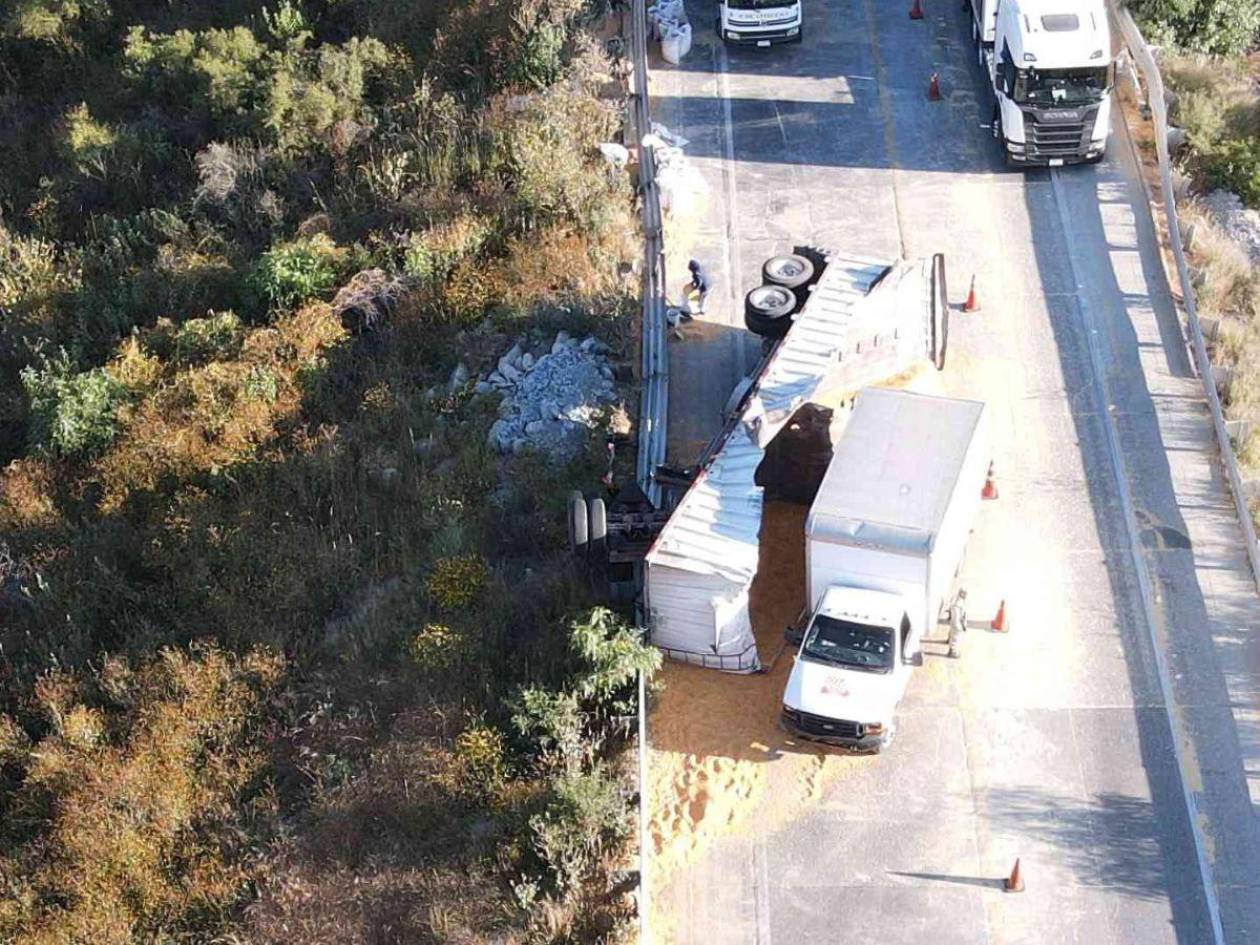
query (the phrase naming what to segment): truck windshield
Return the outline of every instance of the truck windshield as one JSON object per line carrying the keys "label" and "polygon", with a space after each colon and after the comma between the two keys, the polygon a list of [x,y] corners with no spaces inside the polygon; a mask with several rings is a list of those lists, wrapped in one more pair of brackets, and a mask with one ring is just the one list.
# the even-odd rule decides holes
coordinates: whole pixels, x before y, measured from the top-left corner
{"label": "truck windshield", "polygon": [[1092,68],[1052,70],[1019,69],[1015,79],[1013,97],[1016,102],[1029,104],[1058,105],[1088,104],[1101,100],[1109,86],[1109,66]]}
{"label": "truck windshield", "polygon": [[892,629],[859,624],[820,615],[815,620],[803,646],[803,654],[814,659],[870,672],[885,673],[892,671],[894,655],[894,638]]}

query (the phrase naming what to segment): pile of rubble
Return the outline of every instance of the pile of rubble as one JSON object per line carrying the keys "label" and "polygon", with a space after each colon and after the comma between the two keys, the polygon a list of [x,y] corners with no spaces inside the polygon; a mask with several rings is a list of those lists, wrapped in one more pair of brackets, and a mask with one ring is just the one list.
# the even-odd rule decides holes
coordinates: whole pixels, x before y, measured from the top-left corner
{"label": "pile of rubble", "polygon": [[1218,225],[1246,252],[1254,265],[1260,265],[1260,211],[1248,209],[1237,195],[1225,190],[1216,190],[1201,199]]}
{"label": "pile of rubble", "polygon": [[[596,426],[605,406],[617,400],[613,366],[607,356],[610,349],[593,336],[580,340],[561,330],[549,346],[544,343],[531,350],[520,340],[498,360],[496,368],[477,381],[475,389],[478,394],[502,393],[498,417],[488,433],[488,444],[500,453],[519,452],[530,447],[562,461],[578,455],[585,443],[588,431]],[[458,367],[451,384],[468,382],[466,368],[461,380]]]}

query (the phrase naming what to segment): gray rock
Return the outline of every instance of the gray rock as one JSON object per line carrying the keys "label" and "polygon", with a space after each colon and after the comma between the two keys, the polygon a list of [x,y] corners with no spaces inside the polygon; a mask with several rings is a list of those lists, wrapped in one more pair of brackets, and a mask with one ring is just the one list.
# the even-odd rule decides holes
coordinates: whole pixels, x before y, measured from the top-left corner
{"label": "gray rock", "polygon": [[464,386],[468,382],[470,375],[467,367],[463,362],[459,362],[456,366],[451,375],[448,384],[449,390],[454,391]]}
{"label": "gray rock", "polygon": [[1260,211],[1246,208],[1239,197],[1231,192],[1217,189],[1201,199],[1211,215],[1215,223],[1249,255],[1253,265],[1260,265]]}
{"label": "gray rock", "polygon": [[484,395],[493,392],[495,389],[494,385],[487,381],[481,380],[483,381],[478,381],[474,387],[474,392],[479,395]]}
{"label": "gray rock", "polygon": [[499,372],[506,381],[513,384],[519,382],[522,376],[521,371],[511,365],[506,363],[501,360],[499,364]]}
{"label": "gray rock", "polygon": [[533,354],[526,352],[521,358],[519,367],[524,371],[530,371],[536,366],[536,360]]}
{"label": "gray rock", "polygon": [[544,421],[540,419],[535,419],[525,424],[524,430],[527,436],[535,436],[542,432],[544,427]]}
{"label": "gray rock", "polygon": [[521,453],[530,444],[523,438],[517,438],[511,442],[511,449],[512,453],[517,454]]}
{"label": "gray rock", "polygon": [[566,349],[571,338],[567,331],[561,330],[557,334],[551,348],[552,354],[557,354]]}
{"label": "gray rock", "polygon": [[487,435],[487,445],[491,448],[501,451],[504,447],[504,438],[507,433],[509,428],[507,424],[502,418],[496,421],[490,428]]}

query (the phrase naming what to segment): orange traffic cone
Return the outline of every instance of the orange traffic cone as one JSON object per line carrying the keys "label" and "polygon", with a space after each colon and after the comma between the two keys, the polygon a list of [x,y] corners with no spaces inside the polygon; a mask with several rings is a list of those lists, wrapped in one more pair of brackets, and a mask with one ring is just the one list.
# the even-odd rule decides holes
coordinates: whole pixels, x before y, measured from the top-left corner
{"label": "orange traffic cone", "polygon": [[973,274],[971,281],[968,295],[962,309],[963,313],[972,313],[980,311],[981,306],[978,300],[975,286],[976,282],[975,275]]}
{"label": "orange traffic cone", "polygon": [[998,611],[991,622],[991,630],[998,632],[1007,632],[1005,608],[1005,602],[1002,598]]}
{"label": "orange traffic cone", "polygon": [[913,20],[919,20],[923,19],[924,14],[922,9],[921,0],[914,0],[908,16]]}
{"label": "orange traffic cone", "polygon": [[939,78],[937,73],[933,73],[930,80],[928,96],[929,101],[940,101],[941,95],[939,84]]}
{"label": "orange traffic cone", "polygon": [[998,491],[995,484],[993,463],[991,462],[988,469],[985,482],[982,491],[982,500],[996,500],[998,497]]}
{"label": "orange traffic cone", "polygon": [[1019,858],[1017,858],[1014,864],[1010,874],[1003,882],[1003,889],[1007,892],[1022,892],[1026,888],[1022,878]]}

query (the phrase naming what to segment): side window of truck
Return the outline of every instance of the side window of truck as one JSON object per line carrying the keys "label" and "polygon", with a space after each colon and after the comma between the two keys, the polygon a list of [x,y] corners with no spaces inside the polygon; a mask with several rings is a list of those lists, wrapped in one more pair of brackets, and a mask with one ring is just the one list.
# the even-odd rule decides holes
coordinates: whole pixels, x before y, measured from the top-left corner
{"label": "side window of truck", "polygon": [[1001,56],[1001,66],[1002,90],[1008,96],[1012,95],[1015,82],[1016,72],[1015,64],[1008,46],[1004,41]]}

